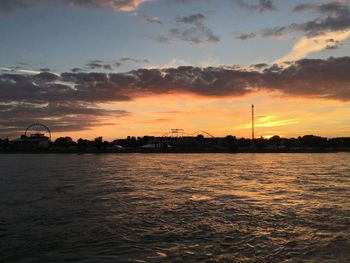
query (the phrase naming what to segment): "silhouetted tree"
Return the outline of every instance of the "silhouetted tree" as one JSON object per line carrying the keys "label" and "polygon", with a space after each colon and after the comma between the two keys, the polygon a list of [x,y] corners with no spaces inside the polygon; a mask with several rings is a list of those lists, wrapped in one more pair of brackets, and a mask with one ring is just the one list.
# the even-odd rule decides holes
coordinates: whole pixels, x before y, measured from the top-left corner
{"label": "silhouetted tree", "polygon": [[325,138],[318,136],[310,135],[306,135],[300,138],[300,139],[302,146],[307,147],[323,147],[327,146],[327,138]]}
{"label": "silhouetted tree", "polygon": [[65,147],[67,148],[73,144],[73,142],[72,138],[67,136],[68,137],[60,137],[55,140],[54,145],[56,146]]}
{"label": "silhouetted tree", "polygon": [[238,147],[237,146],[236,137],[231,135],[227,135],[225,138],[225,142],[229,151],[232,152],[236,152]]}
{"label": "silhouetted tree", "polygon": [[196,138],[197,142],[201,144],[203,144],[204,140],[204,136],[202,134],[198,134]]}
{"label": "silhouetted tree", "polygon": [[279,146],[281,144],[281,140],[280,136],[276,135],[274,136],[272,136],[269,140],[269,144],[271,145],[275,145]]}
{"label": "silhouetted tree", "polygon": [[4,139],[2,142],[2,146],[4,150],[5,150],[9,149],[10,145],[10,142],[8,138]]}
{"label": "silhouetted tree", "polygon": [[264,137],[259,138],[254,140],[255,146],[259,149],[264,149],[268,144],[268,140],[263,138]]}
{"label": "silhouetted tree", "polygon": [[101,135],[100,137],[96,137],[94,140],[94,146],[98,148],[99,150],[103,145],[103,138]]}
{"label": "silhouetted tree", "polygon": [[92,142],[86,139],[79,138],[77,142],[79,147],[84,148],[82,147],[86,147],[93,144]]}

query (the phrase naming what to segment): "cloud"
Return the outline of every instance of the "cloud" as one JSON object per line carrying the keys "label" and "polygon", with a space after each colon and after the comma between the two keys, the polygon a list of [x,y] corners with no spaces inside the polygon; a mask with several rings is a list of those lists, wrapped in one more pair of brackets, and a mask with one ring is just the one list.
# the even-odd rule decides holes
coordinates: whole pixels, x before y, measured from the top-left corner
{"label": "cloud", "polygon": [[129,57],[124,57],[119,60],[122,62],[128,62],[135,63],[148,64],[151,62],[147,59],[137,59]]}
{"label": "cloud", "polygon": [[243,34],[242,34],[236,37],[237,39],[242,40],[246,40],[254,38],[258,35],[257,34],[252,32],[253,33]]}
{"label": "cloud", "polygon": [[206,17],[202,14],[198,13],[199,14],[188,15],[190,16],[178,17],[174,20],[179,23],[192,24],[198,24],[202,23],[205,18]]}
{"label": "cloud", "polygon": [[[298,123],[299,120],[297,119],[280,119],[280,117],[278,116],[262,116],[264,117],[256,118],[255,127],[258,128],[281,127],[284,126],[292,125]],[[239,125],[234,128],[238,129],[250,129],[251,127],[251,123],[247,123],[245,124]]]}
{"label": "cloud", "polygon": [[78,1],[77,0],[78,4],[73,3],[77,1],[72,1],[70,0],[70,5],[75,5],[79,7],[83,7],[98,8],[111,8],[117,11],[121,11],[128,12],[134,11],[139,6],[143,3],[147,1],[148,0],[90,0]]}
{"label": "cloud", "polygon": [[235,67],[202,67],[182,66],[174,68],[139,69],[124,73],[95,73],[68,72],[58,75],[48,72],[33,75],[13,74],[6,73],[0,74],[0,134],[13,127],[22,128],[26,122],[42,121],[60,129],[85,129],[105,122],[112,117],[128,116],[128,112],[121,110],[110,110],[102,109],[99,105],[121,101],[129,101],[140,97],[177,94],[190,94],[207,97],[239,97],[258,92],[267,92],[287,96],[298,96],[308,98],[319,98],[346,101],[350,101],[350,76],[348,72],[350,65],[350,57],[341,57],[325,59],[304,59],[288,63],[287,68],[276,65],[259,64],[249,70]]}
{"label": "cloud", "polygon": [[26,67],[0,67],[0,72],[8,72],[15,73],[32,74],[38,74],[42,72],[42,70],[40,69],[34,69]]}
{"label": "cloud", "polygon": [[71,71],[71,72],[76,73],[85,71],[81,68],[75,67],[76,68],[72,68]]}
{"label": "cloud", "polygon": [[164,23],[159,19],[161,18],[155,17],[151,17],[145,14],[137,12],[134,12],[133,14],[138,17],[145,21],[145,22],[150,23],[156,24],[160,24],[160,25]]}
{"label": "cloud", "polygon": [[115,66],[108,63],[106,63],[100,60],[93,60],[86,64],[86,67],[89,69],[93,70],[97,69],[108,70],[113,70],[113,66]]}
{"label": "cloud", "polygon": [[259,63],[251,66],[254,68],[257,69],[267,68],[269,65],[266,63]]}
{"label": "cloud", "polygon": [[312,37],[303,37],[295,44],[290,52],[281,58],[275,61],[274,63],[280,63],[284,61],[292,61],[300,59],[306,57],[308,54],[326,49],[335,48],[337,43],[341,42],[345,40],[350,37],[350,29],[346,31],[335,32],[331,32],[316,36]]}
{"label": "cloud", "polygon": [[168,68],[177,68],[183,66],[190,66],[192,65],[190,61],[187,61],[179,59],[173,58],[175,59],[172,59],[160,67],[165,69]]}
{"label": "cloud", "polygon": [[[117,68],[129,63],[136,64],[148,64],[151,62],[147,59],[139,59],[128,57],[124,57],[117,60],[108,62],[106,61],[100,60],[98,59],[90,61],[85,65],[85,69],[90,70],[95,70],[103,72],[108,72],[113,71]],[[80,68],[73,68],[71,71],[75,73],[85,71]]]}
{"label": "cloud", "polygon": [[234,0],[235,3],[242,8],[253,11],[263,12],[268,11],[274,11],[278,9],[272,0],[258,0],[260,1],[256,4],[250,4],[248,3],[244,0]]}
{"label": "cloud", "polygon": [[141,4],[149,0],[80,0],[76,1],[72,0],[0,0],[0,12],[6,13],[15,11],[22,8],[27,8],[32,7],[38,5],[49,5],[53,6],[62,5],[74,8],[105,9],[111,9],[116,11],[127,12],[131,12],[138,8]]}
{"label": "cloud", "polygon": [[313,37],[332,32],[346,31],[350,29],[350,7],[348,4],[340,2],[330,2],[332,3],[318,5],[308,4],[297,5],[293,11],[295,12],[310,11],[315,13],[319,15],[318,17],[312,20],[302,23],[293,23],[289,25],[285,26],[277,26],[272,28],[268,28],[264,29],[259,32],[255,32],[238,36],[237,38],[241,40],[245,40],[253,38],[259,36],[264,38],[267,37],[279,37],[291,32],[300,32],[304,33],[308,37]]}
{"label": "cloud", "polygon": [[235,67],[209,67],[205,68],[189,66],[181,66],[177,68],[140,69],[122,73],[64,73],[57,75],[47,72],[35,75],[4,74],[0,75],[0,101],[4,103],[19,102],[37,103],[58,102],[72,102],[99,103],[130,100],[139,97],[179,93],[188,93],[205,96],[239,96],[262,90],[278,91],[284,94],[301,94],[327,98],[334,98],[342,100],[350,100],[350,95],[344,97],[344,92],[348,92],[350,77],[347,73],[350,63],[350,57],[339,57],[341,58],[317,59],[304,59],[292,62],[286,68],[275,65],[258,65],[259,70],[246,70]]}
{"label": "cloud", "polygon": [[264,70],[263,73],[263,80],[264,86],[270,89],[286,95],[299,96],[314,98],[333,99],[346,101],[350,101],[350,76],[348,76],[346,68],[350,66],[350,57],[344,57],[334,58],[330,58],[325,60],[321,59],[302,59],[292,63],[289,67],[273,70],[272,67]]}
{"label": "cloud", "polygon": [[[293,23],[287,26],[279,26],[264,29],[259,32],[254,32],[237,36],[236,38],[242,40],[247,40],[259,36],[263,38],[270,37],[281,37],[291,32],[301,32],[305,35],[299,39],[288,54],[275,61],[275,63],[280,63],[284,61],[292,61],[300,59],[307,56],[308,54],[328,49],[335,49],[340,47],[342,42],[350,37],[350,6],[341,2],[330,2],[332,3],[318,5],[310,4],[304,4],[298,5],[294,8],[294,12],[310,11],[319,14],[320,16],[313,20],[302,23]],[[336,43],[329,42],[329,39],[333,39]]]}
{"label": "cloud", "polygon": [[334,15],[338,16],[347,15],[349,11],[349,7],[340,2],[336,1],[338,2],[332,2],[324,4],[319,5],[311,4],[300,4],[294,7],[293,11],[295,12],[310,11],[323,14]]}
{"label": "cloud", "polygon": [[212,43],[219,42],[220,40],[219,36],[215,35],[211,29],[204,25],[205,15],[198,13],[199,14],[194,14],[187,16],[179,16],[175,18],[175,22],[178,24],[178,28],[170,28],[170,36],[163,36],[156,38],[156,41],[163,43],[167,43],[173,41],[180,41],[187,42],[193,44],[208,43]]}
{"label": "cloud", "polygon": [[113,116],[124,115],[128,113],[120,110],[108,110],[99,108],[89,103],[64,102],[34,103],[21,103],[19,102],[15,104],[13,103],[4,104],[0,104],[0,114],[1,118],[23,118],[27,119],[32,118],[40,118],[44,116],[49,116],[52,118],[60,118],[68,115],[73,116],[71,115],[100,116]]}
{"label": "cloud", "polygon": [[42,103],[31,103],[14,102],[10,103],[0,103],[0,134],[4,135],[8,134],[15,135],[21,134],[26,127],[32,123],[44,123],[48,125],[52,131],[56,132],[63,131],[78,131],[91,129],[93,127],[103,125],[112,125],[112,123],[106,123],[106,119],[112,117],[121,117],[129,115],[128,112],[121,110],[108,110],[97,107],[93,104],[87,103],[56,102]]}

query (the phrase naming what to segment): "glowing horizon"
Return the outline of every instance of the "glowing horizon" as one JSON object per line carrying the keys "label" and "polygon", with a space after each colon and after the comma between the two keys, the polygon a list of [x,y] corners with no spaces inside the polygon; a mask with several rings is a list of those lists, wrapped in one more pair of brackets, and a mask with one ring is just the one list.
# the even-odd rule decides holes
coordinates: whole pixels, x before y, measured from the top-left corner
{"label": "glowing horizon", "polygon": [[311,134],[327,137],[350,137],[350,43],[350,5],[346,1],[324,0],[269,1],[251,0],[224,0],[218,5],[214,0],[202,1],[162,0],[138,0],[52,1],[17,0],[0,3],[0,32],[3,40],[0,45],[0,138],[17,137],[31,123],[42,122],[52,129],[54,138],[65,136],[92,139],[100,135],[109,140],[130,136],[161,135],[173,128],[181,128],[190,133],[200,130],[204,130],[218,137],[229,135],[247,138],[251,136],[250,104],[254,104],[256,108],[256,137],[270,137],[274,135],[285,137],[294,137]]}

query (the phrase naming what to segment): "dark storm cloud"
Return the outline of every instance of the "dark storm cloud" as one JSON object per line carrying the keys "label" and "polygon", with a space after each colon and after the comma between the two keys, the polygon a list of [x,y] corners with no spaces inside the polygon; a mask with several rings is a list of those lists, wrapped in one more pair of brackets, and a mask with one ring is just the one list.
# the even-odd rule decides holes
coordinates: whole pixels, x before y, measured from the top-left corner
{"label": "dark storm cloud", "polygon": [[187,16],[179,16],[175,18],[175,22],[176,22],[178,26],[170,29],[170,36],[163,36],[156,38],[156,41],[163,43],[167,43],[173,41],[182,41],[187,42],[192,44],[209,43],[214,43],[220,41],[220,38],[209,28],[204,25],[205,15],[198,13],[199,14],[194,14]]}
{"label": "dark storm cloud", "polygon": [[[282,95],[350,101],[350,75],[348,71],[350,67],[350,57],[324,59],[305,59],[288,63],[288,67],[284,68],[278,65],[269,65],[262,63],[251,66],[249,71],[235,67],[212,67],[202,68],[189,66],[185,67],[158,69],[139,69],[124,73],[64,73],[57,75],[48,72],[44,72],[36,75],[0,74],[0,119],[2,119],[2,131],[14,126],[14,123],[18,123],[18,128],[24,121],[43,120],[48,119],[53,126],[63,129],[63,123],[68,117],[69,129],[78,126],[82,129],[89,126],[90,120],[93,125],[103,122],[103,118],[113,116],[119,117],[127,115],[127,112],[119,110],[115,111],[102,109],[97,106],[101,103],[106,103],[131,100],[140,97],[184,93],[192,94],[209,97],[238,97],[261,91],[277,92]],[[5,127],[7,120],[9,124]]]}
{"label": "dark storm cloud", "polygon": [[234,0],[235,3],[239,6],[246,9],[254,11],[262,12],[269,11],[274,11],[278,9],[272,0],[258,0],[260,1],[256,4],[250,4],[246,2],[248,1],[242,0]]}
{"label": "dark storm cloud", "polygon": [[278,26],[271,28],[264,29],[259,32],[252,33],[248,34],[244,34],[237,37],[237,39],[246,40],[257,36],[266,37],[278,37],[286,34],[289,32],[302,32],[308,36],[314,36],[323,34],[328,32],[337,31],[348,30],[350,27],[350,8],[349,4],[338,2],[330,2],[332,3],[318,5],[308,4],[297,5],[293,11],[295,12],[310,11],[318,14],[320,16],[312,20],[302,23],[293,23],[287,26]]}

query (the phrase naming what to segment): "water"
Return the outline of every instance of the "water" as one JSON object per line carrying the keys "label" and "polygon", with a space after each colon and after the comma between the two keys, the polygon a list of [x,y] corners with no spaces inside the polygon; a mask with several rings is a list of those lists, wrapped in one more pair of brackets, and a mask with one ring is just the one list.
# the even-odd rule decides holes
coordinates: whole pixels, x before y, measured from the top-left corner
{"label": "water", "polygon": [[350,262],[350,153],[337,153],[333,154],[113,154],[82,155],[70,154],[0,155],[0,262]]}

